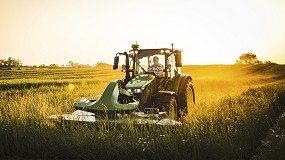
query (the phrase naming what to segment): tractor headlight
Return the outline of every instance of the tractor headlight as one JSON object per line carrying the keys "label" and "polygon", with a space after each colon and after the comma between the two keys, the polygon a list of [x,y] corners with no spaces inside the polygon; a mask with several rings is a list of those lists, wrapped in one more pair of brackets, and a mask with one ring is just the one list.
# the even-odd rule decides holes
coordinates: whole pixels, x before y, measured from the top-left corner
{"label": "tractor headlight", "polygon": [[135,89],[134,88],[133,93],[141,93],[141,89]]}
{"label": "tractor headlight", "polygon": [[127,90],[129,93],[133,93],[131,89],[127,89]]}

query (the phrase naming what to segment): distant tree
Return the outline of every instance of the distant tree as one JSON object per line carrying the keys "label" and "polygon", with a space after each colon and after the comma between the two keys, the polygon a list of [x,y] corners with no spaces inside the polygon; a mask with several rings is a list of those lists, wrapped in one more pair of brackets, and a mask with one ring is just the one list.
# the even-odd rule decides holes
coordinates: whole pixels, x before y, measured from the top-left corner
{"label": "distant tree", "polygon": [[22,66],[22,62],[18,59],[15,59],[11,57],[10,56],[7,60],[3,59],[0,60],[0,66],[3,67],[18,67]]}
{"label": "distant tree", "polygon": [[84,67],[89,67],[89,65],[85,65],[71,61],[68,63],[69,68],[70,67],[77,68],[84,68],[82,67],[86,68]]}
{"label": "distant tree", "polygon": [[73,67],[74,64],[73,61],[70,61],[68,64],[69,67]]}
{"label": "distant tree", "polygon": [[246,53],[242,54],[239,58],[239,60],[236,60],[236,64],[262,64],[262,61],[258,60],[257,56],[251,52]]}
{"label": "distant tree", "polygon": [[59,67],[59,65],[57,64],[50,64],[50,67],[55,68]]}
{"label": "distant tree", "polygon": [[8,66],[12,66],[13,60],[11,57],[9,57],[6,62],[6,63]]}
{"label": "distant tree", "polygon": [[7,64],[5,59],[0,59],[0,66],[6,66]]}
{"label": "distant tree", "polygon": [[45,64],[40,64],[39,67],[42,68],[46,67]]}
{"label": "distant tree", "polygon": [[22,62],[18,59],[13,60],[15,61],[16,66],[19,66],[17,67],[22,66]]}
{"label": "distant tree", "polygon": [[276,64],[274,62],[270,61],[264,61],[264,64]]}
{"label": "distant tree", "polygon": [[77,68],[79,67],[79,63],[73,63],[72,67]]}
{"label": "distant tree", "polygon": [[92,67],[88,64],[84,65],[84,64],[77,63],[72,61],[69,61],[67,66],[69,67],[76,68],[90,68]]}

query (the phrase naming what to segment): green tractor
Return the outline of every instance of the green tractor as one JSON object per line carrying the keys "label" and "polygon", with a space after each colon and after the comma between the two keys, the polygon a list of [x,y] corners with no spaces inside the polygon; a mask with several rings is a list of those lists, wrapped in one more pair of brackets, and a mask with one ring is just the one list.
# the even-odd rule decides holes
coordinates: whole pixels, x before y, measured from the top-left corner
{"label": "green tractor", "polygon": [[[114,59],[113,69],[115,70],[119,68],[119,59],[123,57],[124,63],[122,66],[122,72],[125,72],[125,78],[110,82],[109,84],[99,99],[95,100],[89,99],[82,99],[76,102],[73,107],[78,110],[71,114],[59,115],[52,115],[51,118],[56,119],[60,117],[66,120],[89,121],[98,121],[95,117],[97,118],[103,115],[107,116],[112,119],[117,119],[128,114],[130,118],[138,120],[136,117],[139,117],[139,120],[148,121],[152,117],[157,117],[153,123],[156,123],[165,118],[177,121],[184,117],[193,106],[195,102],[195,95],[191,75],[181,74],[180,67],[182,67],[182,50],[173,48],[173,43],[171,48],[147,49],[140,49],[138,44],[133,44],[132,48],[129,52],[117,53]],[[164,64],[159,64],[158,60],[163,63]]]}

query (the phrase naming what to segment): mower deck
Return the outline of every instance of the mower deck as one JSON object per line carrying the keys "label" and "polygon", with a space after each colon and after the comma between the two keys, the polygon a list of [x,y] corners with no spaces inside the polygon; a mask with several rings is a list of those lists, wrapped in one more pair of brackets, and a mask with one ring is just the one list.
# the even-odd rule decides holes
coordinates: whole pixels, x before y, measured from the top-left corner
{"label": "mower deck", "polygon": [[53,121],[66,121],[93,123],[107,121],[105,122],[122,123],[145,124],[162,125],[181,125],[181,122],[167,118],[166,116],[166,112],[160,112],[156,114],[150,114],[142,112],[132,112],[131,114],[127,114],[121,115],[122,114],[117,114],[115,118],[110,118],[106,117],[102,118],[100,117],[96,117],[95,113],[85,111],[81,110],[77,110],[71,113],[63,114],[52,115],[48,118]]}

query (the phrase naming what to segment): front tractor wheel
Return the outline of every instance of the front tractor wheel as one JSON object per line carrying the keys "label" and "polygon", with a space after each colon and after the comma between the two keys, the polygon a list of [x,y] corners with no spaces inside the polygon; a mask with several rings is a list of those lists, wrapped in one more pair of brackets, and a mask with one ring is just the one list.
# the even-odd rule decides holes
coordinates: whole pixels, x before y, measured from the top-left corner
{"label": "front tractor wheel", "polygon": [[177,102],[175,96],[171,95],[163,95],[165,96],[161,96],[156,99],[155,106],[159,108],[160,110],[161,111],[166,112],[170,120],[171,119],[177,119]]}
{"label": "front tractor wheel", "polygon": [[192,108],[194,107],[195,99],[194,89],[192,81],[189,78],[185,83],[183,89],[181,93],[178,97],[179,97],[178,102],[179,102],[178,113],[178,117],[185,117]]}

